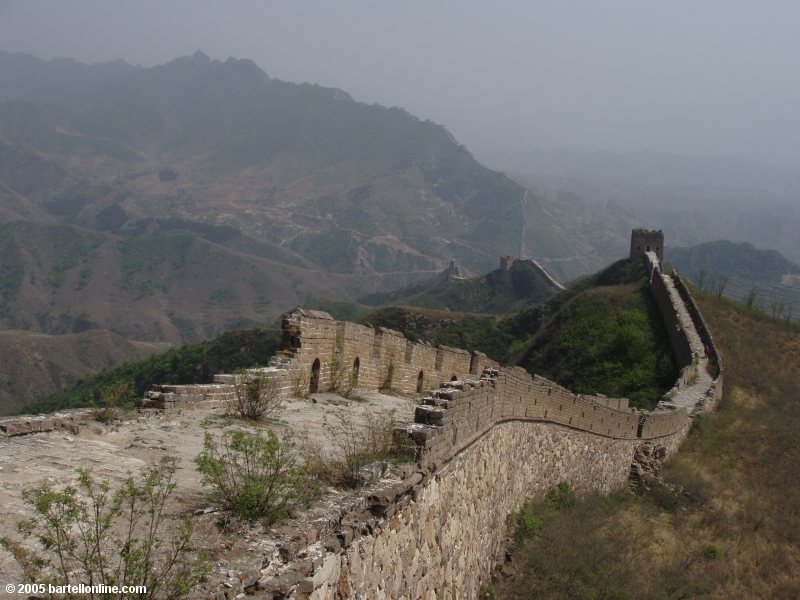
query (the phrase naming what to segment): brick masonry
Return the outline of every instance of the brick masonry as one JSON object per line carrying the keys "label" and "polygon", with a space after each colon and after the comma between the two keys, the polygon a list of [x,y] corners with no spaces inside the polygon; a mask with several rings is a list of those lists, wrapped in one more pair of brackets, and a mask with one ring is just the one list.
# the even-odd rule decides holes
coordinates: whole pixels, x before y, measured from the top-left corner
{"label": "brick masonry", "polygon": [[[447,382],[426,397],[416,410],[415,422],[400,429],[412,439],[417,468],[399,481],[386,481],[384,489],[365,496],[364,503],[340,513],[326,533],[336,535],[337,543],[324,543],[323,536],[297,553],[301,557],[311,557],[318,567],[305,574],[297,570],[302,561],[287,561],[282,568],[273,566],[264,587],[297,598],[475,598],[481,585],[486,583],[504,542],[507,515],[518,509],[529,496],[542,493],[560,481],[570,481],[579,491],[610,491],[627,483],[635,452],[643,443],[663,447],[666,455],[676,452],[689,430],[691,412],[713,408],[722,395],[722,362],[716,379],[700,375],[707,365],[698,357],[698,344],[719,360],[718,350],[688,290],[676,274],[664,275],[656,252],[642,254],[650,271],[650,287],[670,334],[670,341],[682,372],[674,388],[692,404],[649,411],[630,410],[626,399],[576,395],[555,383],[515,367],[485,366],[481,378]],[[297,539],[285,541],[288,547],[297,547]],[[280,588],[291,581],[296,585]]]}
{"label": "brick masonry", "polygon": [[[276,555],[264,559],[262,571],[247,575],[263,597],[332,598],[475,598],[481,584],[486,582],[504,540],[507,515],[529,498],[566,479],[580,491],[617,489],[626,483],[636,449],[646,442],[663,446],[667,454],[676,451],[689,429],[690,413],[713,408],[721,397],[723,369],[715,343],[686,286],[676,274],[664,275],[656,252],[645,252],[651,290],[670,334],[670,341],[682,371],[670,399],[681,398],[681,407],[667,401],[656,412],[629,409],[627,399],[577,395],[555,383],[515,367],[503,367],[479,353],[409,341],[395,331],[333,320],[327,313],[297,309],[283,317],[284,347],[260,373],[272,378],[283,394],[302,394],[334,388],[343,377],[358,390],[390,389],[409,394],[426,392],[412,422],[398,432],[409,439],[416,460],[345,505],[328,504],[328,516],[312,513],[299,517],[277,543]],[[235,375],[217,375],[213,386],[162,386],[150,395],[150,402],[165,408],[224,402],[231,396]],[[8,436],[34,432],[86,416],[19,417],[0,420],[0,431]],[[719,375],[712,381],[698,352],[707,352],[718,361]]]}

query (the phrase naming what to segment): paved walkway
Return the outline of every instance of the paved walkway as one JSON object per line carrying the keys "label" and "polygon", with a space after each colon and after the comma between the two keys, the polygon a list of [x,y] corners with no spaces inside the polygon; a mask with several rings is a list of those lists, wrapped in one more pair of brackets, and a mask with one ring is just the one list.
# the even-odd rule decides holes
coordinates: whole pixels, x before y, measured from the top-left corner
{"label": "paved walkway", "polygon": [[683,300],[669,275],[657,274],[663,281],[670,296],[672,303],[676,308],[679,322],[688,339],[692,353],[698,360],[696,378],[691,384],[673,393],[668,402],[677,408],[685,407],[691,414],[702,411],[707,392],[713,383],[713,379],[708,370],[709,359],[704,358],[705,352],[704,344],[698,331]]}

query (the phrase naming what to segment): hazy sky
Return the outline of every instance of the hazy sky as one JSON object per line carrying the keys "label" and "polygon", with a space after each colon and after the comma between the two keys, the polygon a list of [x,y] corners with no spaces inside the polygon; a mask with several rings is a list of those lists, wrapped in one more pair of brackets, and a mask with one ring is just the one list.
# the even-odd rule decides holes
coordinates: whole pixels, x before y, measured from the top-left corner
{"label": "hazy sky", "polygon": [[160,0],[0,0],[0,48],[45,57],[70,57],[86,63],[120,58],[149,67],[201,49],[213,58],[250,57],[271,76],[296,82],[306,81],[342,88],[361,101],[402,106],[418,116],[442,123],[480,157],[528,147],[739,155],[779,164],[800,165],[800,3],[795,1],[681,0],[566,0],[506,2],[427,0],[378,1]]}

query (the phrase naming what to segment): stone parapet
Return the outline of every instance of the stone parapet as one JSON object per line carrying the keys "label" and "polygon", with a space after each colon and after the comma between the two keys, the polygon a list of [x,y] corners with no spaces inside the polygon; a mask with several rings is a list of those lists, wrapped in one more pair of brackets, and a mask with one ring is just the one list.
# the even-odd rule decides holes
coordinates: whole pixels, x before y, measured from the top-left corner
{"label": "stone parapet", "polygon": [[493,427],[505,421],[525,421],[548,422],[608,438],[628,440],[652,440],[685,432],[690,424],[686,409],[652,412],[628,409],[626,399],[613,399],[622,409],[588,396],[577,395],[553,382],[539,376],[532,376],[519,367],[505,367],[498,371],[488,370],[483,379],[447,383],[423,399],[421,405],[416,408],[414,424],[398,428],[409,436],[415,447],[415,461],[439,464],[448,461]]}

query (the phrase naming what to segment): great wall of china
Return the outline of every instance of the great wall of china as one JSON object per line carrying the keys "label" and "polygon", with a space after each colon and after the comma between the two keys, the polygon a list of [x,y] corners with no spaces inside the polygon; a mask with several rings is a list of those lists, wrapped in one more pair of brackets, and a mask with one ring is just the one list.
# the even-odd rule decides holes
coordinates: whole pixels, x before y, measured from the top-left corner
{"label": "great wall of china", "polygon": [[[407,436],[415,462],[394,469],[359,495],[321,505],[282,527],[273,557],[265,557],[246,590],[262,597],[329,598],[475,598],[481,585],[486,583],[505,540],[507,515],[518,509],[528,497],[544,492],[561,481],[569,481],[580,491],[609,491],[626,485],[637,450],[659,448],[667,455],[677,450],[689,430],[691,414],[714,409],[722,394],[723,370],[714,341],[684,283],[676,273],[662,274],[663,234],[636,230],[631,239],[631,259],[645,261],[650,275],[650,288],[664,320],[681,373],[675,385],[653,412],[628,408],[628,400],[575,394],[553,382],[515,367],[502,367],[480,353],[408,341],[395,331],[333,320],[327,313],[297,309],[283,317],[283,349],[260,373],[273,379],[284,394],[305,394],[337,387],[343,378],[359,391],[389,389],[424,396],[416,409],[414,421],[400,428],[397,434]],[[167,411],[225,403],[233,394],[232,375],[217,375],[214,384],[194,386],[163,386],[149,394],[148,402]],[[74,425],[75,415],[1,419],[0,430],[11,436],[43,430]]]}

